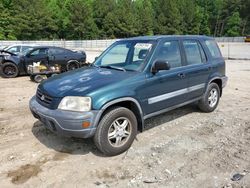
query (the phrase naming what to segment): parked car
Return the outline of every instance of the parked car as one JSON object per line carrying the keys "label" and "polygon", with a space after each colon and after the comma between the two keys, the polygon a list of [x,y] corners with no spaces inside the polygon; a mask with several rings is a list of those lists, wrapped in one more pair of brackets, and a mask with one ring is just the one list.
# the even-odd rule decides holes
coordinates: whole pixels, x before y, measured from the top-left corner
{"label": "parked car", "polygon": [[116,155],[125,151],[130,147],[134,140],[138,131],[144,131],[144,120],[149,118],[185,105],[190,103],[197,102],[200,109],[205,112],[211,112],[215,110],[222,95],[222,91],[226,84],[227,78],[225,75],[225,62],[216,43],[213,38],[202,36],[152,36],[150,37],[139,37],[121,40],[116,42],[98,57],[91,67],[79,69],[71,72],[58,75],[45,81],[38,86],[37,93],[30,101],[30,109],[35,118],[39,119],[48,129],[61,135],[85,138],[92,137],[98,149],[106,155]]}
{"label": "parked car", "polygon": [[250,42],[250,35],[248,36],[247,37],[246,35],[245,42]]}
{"label": "parked car", "polygon": [[28,73],[28,67],[34,63],[40,62],[40,64],[48,66],[60,65],[61,67],[61,72],[72,70],[80,67],[86,64],[86,55],[84,51],[79,52],[73,51],[66,49],[58,47],[46,46],[36,46],[38,47],[33,47],[32,49],[21,55],[17,55],[12,52],[2,51],[4,55],[0,55],[0,56],[2,60],[0,60],[1,70],[1,74],[2,76],[7,78],[11,78],[15,77],[19,75],[23,75]]}
{"label": "parked car", "polygon": [[10,52],[17,55],[21,54],[25,54],[26,52],[31,50],[35,47],[39,45],[33,44],[18,44],[16,45],[12,45],[4,48],[3,50]]}

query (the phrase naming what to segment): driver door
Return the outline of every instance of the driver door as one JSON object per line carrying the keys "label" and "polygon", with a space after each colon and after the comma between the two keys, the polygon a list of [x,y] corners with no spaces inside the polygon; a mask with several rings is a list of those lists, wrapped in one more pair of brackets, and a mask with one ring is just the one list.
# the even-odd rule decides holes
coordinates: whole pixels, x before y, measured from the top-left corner
{"label": "driver door", "polygon": [[46,48],[37,48],[28,53],[25,57],[25,61],[26,69],[29,65],[33,65],[33,63],[41,62],[39,63],[42,65],[48,66],[49,64],[48,53],[48,49]]}

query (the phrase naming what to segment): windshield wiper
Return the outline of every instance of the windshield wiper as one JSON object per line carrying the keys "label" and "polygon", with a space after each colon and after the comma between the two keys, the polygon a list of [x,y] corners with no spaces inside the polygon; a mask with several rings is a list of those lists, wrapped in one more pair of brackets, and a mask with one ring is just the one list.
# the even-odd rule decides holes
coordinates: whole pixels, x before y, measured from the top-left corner
{"label": "windshield wiper", "polygon": [[102,65],[98,67],[105,68],[106,68],[118,70],[126,72],[126,69],[122,68],[123,67],[119,67],[108,65],[104,65],[106,66]]}

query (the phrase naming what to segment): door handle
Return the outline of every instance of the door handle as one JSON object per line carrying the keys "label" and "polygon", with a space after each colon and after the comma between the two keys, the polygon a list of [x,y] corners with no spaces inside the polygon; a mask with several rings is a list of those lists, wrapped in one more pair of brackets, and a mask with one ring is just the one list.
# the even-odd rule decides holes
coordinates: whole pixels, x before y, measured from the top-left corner
{"label": "door handle", "polygon": [[178,76],[179,77],[182,79],[185,78],[185,74],[183,73],[179,73]]}

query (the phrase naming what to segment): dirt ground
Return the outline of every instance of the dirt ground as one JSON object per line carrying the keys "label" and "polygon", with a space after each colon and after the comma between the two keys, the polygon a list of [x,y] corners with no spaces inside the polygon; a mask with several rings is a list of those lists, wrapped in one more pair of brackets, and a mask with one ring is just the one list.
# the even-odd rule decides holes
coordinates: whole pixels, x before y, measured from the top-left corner
{"label": "dirt ground", "polygon": [[[45,129],[42,124],[31,115],[28,105],[29,100],[35,93],[37,85],[29,80],[29,77],[21,77],[14,79],[0,79],[0,187],[76,187],[183,187],[187,188],[216,187],[250,187],[250,83],[250,61],[227,61],[227,74],[229,78],[228,84],[224,91],[217,110],[212,113],[201,113],[193,104],[147,120],[146,124],[148,128],[145,132],[138,134],[137,138],[128,152],[114,157],[105,157],[96,149],[91,139],[86,140],[60,137]],[[240,181],[231,181],[232,176],[237,173],[245,175]]]}

